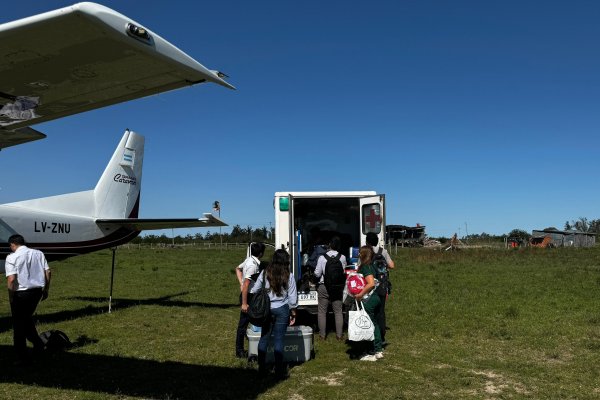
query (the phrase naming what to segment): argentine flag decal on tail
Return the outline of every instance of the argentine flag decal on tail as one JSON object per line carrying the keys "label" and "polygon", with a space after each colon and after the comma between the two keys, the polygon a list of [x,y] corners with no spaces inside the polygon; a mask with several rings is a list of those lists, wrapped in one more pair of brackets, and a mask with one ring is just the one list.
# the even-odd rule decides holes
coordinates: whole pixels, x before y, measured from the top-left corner
{"label": "argentine flag decal on tail", "polygon": [[125,148],[122,161],[120,163],[121,166],[127,167],[133,167],[134,163],[135,155],[135,150]]}

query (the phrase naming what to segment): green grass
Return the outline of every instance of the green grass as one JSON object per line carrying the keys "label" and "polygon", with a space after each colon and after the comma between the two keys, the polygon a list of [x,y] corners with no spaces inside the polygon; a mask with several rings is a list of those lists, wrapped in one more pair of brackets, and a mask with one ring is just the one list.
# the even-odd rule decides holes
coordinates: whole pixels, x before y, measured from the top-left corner
{"label": "green grass", "polygon": [[39,330],[63,329],[79,346],[45,360],[28,369],[12,368],[12,335],[7,298],[0,299],[0,399],[122,399],[127,398],[176,399],[356,399],[370,396],[380,399],[559,399],[600,398],[600,248],[586,249],[471,250],[448,252],[406,248],[394,256],[398,269],[391,274],[395,290],[387,305],[389,332],[385,359],[371,364],[348,359],[347,345],[335,341],[315,342],[316,358],[292,369],[290,378],[283,382],[256,380],[255,367],[233,357],[235,330],[239,313],[234,268],[244,258],[245,250],[228,251],[184,249],[120,249],[117,254],[112,313],[107,314],[111,253],[104,251],[53,264],[53,281],[50,298],[38,307]]}

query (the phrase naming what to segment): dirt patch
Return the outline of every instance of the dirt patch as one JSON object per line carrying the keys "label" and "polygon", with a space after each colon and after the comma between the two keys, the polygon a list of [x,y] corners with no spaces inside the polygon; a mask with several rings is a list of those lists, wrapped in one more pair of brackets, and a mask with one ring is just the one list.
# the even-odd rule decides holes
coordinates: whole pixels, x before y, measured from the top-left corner
{"label": "dirt patch", "polygon": [[502,375],[491,371],[482,371],[472,370],[468,371],[478,376],[484,376],[486,379],[483,390],[486,394],[491,395],[496,395],[500,394],[504,392],[508,389],[512,389],[513,391],[517,393],[526,395],[531,393],[523,384],[511,380],[506,378]]}
{"label": "dirt patch", "polygon": [[493,379],[502,378],[502,376],[491,371],[479,371],[471,370],[470,372],[476,375],[482,375],[490,379]]}
{"label": "dirt patch", "polygon": [[330,374],[323,377],[316,377],[312,380],[325,382],[328,386],[341,386],[342,384],[342,380],[344,376],[346,371],[342,370],[343,371],[334,372]]}
{"label": "dirt patch", "polygon": [[492,381],[487,381],[485,384],[484,391],[488,394],[498,394],[508,387],[506,384],[502,384],[498,385],[496,384]]}

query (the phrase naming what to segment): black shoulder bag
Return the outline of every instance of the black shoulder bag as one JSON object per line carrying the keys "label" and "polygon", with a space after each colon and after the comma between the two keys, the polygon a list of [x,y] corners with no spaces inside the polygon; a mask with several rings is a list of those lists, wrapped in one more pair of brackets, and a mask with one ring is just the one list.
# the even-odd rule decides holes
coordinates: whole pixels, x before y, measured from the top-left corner
{"label": "black shoulder bag", "polygon": [[248,314],[251,323],[255,326],[261,327],[269,321],[271,313],[270,310],[270,305],[269,290],[265,289],[266,275],[263,270],[263,279],[261,288],[255,293],[250,301],[248,310]]}

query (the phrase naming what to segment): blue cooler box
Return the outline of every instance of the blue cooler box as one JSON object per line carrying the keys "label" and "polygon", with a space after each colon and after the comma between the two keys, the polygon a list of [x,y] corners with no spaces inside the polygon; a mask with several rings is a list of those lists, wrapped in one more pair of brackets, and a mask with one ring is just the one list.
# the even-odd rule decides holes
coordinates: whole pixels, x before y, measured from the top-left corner
{"label": "blue cooler box", "polygon": [[359,256],[359,252],[360,248],[358,247],[350,247],[349,252],[349,256],[348,264],[355,264],[355,266],[358,262]]}
{"label": "blue cooler box", "polygon": [[[307,326],[288,326],[284,341],[284,362],[293,363],[299,363],[304,362],[310,359],[313,348],[313,331],[311,327]],[[247,331],[247,335],[249,343],[248,348],[248,357],[258,356],[258,344],[262,333],[258,331],[250,325]],[[271,335],[267,348],[266,363],[274,363],[273,337]]]}

